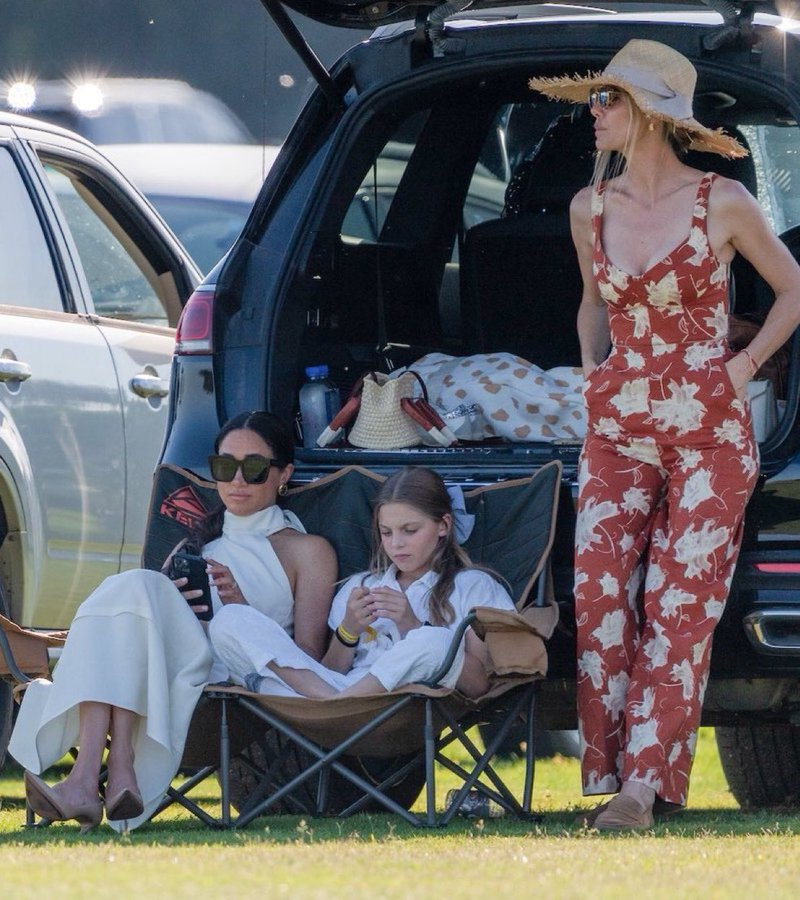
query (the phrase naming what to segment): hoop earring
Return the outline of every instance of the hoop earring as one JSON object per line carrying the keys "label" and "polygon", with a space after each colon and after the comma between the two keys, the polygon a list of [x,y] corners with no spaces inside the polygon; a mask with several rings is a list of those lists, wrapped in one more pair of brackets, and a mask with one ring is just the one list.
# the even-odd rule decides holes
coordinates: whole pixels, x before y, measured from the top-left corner
{"label": "hoop earring", "polygon": [[653,120],[653,119],[648,117],[648,131],[652,132],[655,131],[655,124]]}
{"label": "hoop earring", "polygon": [[278,488],[277,492],[279,496],[283,496],[287,493],[288,489],[286,484],[285,483],[281,483]]}

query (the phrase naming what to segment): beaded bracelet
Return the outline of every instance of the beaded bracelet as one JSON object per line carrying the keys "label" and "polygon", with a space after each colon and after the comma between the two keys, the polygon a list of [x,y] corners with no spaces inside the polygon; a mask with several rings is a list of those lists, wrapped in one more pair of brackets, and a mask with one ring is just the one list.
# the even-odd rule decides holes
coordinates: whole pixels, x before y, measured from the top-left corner
{"label": "beaded bracelet", "polygon": [[340,624],[335,630],[335,634],[337,638],[345,647],[352,648],[356,647],[359,642],[359,636],[351,633]]}
{"label": "beaded bracelet", "polygon": [[749,360],[752,370],[751,377],[755,375],[760,367],[751,353],[748,348],[743,348],[741,351],[747,358]]}

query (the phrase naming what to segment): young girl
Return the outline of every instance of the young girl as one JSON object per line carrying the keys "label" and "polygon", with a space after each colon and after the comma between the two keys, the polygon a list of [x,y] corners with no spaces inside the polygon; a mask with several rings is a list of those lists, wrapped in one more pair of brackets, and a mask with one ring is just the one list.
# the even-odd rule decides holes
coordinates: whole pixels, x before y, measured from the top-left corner
{"label": "young girl", "polygon": [[[488,572],[474,567],[455,539],[453,509],[442,478],[429,469],[408,467],[394,474],[383,484],[374,508],[373,558],[370,570],[348,578],[333,600],[329,622],[333,635],[321,664],[301,651],[275,622],[254,615],[248,607],[226,606],[213,618],[209,633],[215,651],[228,668],[233,679],[261,693],[322,698],[374,694],[431,678],[439,669],[451,643],[453,630],[473,607],[484,606],[513,610],[515,606],[504,587]],[[441,684],[455,687],[468,696],[479,696],[488,689],[485,646],[472,631],[468,631],[455,660]]]}

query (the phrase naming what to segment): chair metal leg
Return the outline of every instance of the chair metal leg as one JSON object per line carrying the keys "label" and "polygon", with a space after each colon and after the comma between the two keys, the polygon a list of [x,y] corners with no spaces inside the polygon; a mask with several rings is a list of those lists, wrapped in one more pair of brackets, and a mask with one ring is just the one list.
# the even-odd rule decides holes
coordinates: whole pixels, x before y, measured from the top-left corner
{"label": "chair metal leg", "polygon": [[536,727],[535,714],[536,694],[534,689],[531,689],[527,707],[525,771],[522,806],[526,813],[530,813],[532,808],[532,796],[535,773],[536,747]]}
{"label": "chair metal leg", "polygon": [[320,816],[324,815],[328,799],[328,792],[330,780],[330,770],[324,767],[319,773],[317,789],[316,804],[316,814]]}
{"label": "chair metal leg", "polygon": [[220,731],[220,769],[221,795],[221,823],[224,828],[230,828],[231,824],[230,801],[230,736],[228,718],[228,700],[224,696],[221,700]]}
{"label": "chair metal leg", "polygon": [[327,751],[306,738],[284,721],[240,695],[234,698],[240,707],[251,712],[257,718],[275,728],[287,737],[316,757],[316,761],[265,799],[252,807],[248,803],[233,823],[234,827],[244,827],[256,817],[265,813],[268,808],[293,791],[297,786],[325,769],[331,769],[382,804],[386,809],[402,817],[412,825],[427,824],[415,815],[401,806],[389,797],[379,794],[372,785],[339,762],[339,758],[347,753],[348,748],[359,741],[362,736],[373,731],[414,699],[410,694],[398,699],[394,706],[377,715],[372,721],[358,729],[334,749]]}
{"label": "chair metal leg", "polygon": [[429,697],[425,702],[424,744],[425,748],[426,794],[426,823],[430,828],[436,825],[435,767],[436,747],[436,736],[433,717],[433,702]]}
{"label": "chair metal leg", "polygon": [[[437,753],[437,761],[447,769],[462,779],[463,783],[450,805],[439,818],[438,824],[446,825],[454,818],[461,803],[473,787],[515,815],[528,819],[535,818],[530,811],[530,795],[532,791],[533,769],[532,764],[526,771],[526,788],[523,792],[523,804],[519,802],[491,766],[491,762],[518,715],[526,705],[529,712],[534,694],[534,685],[530,685],[515,701],[511,709],[506,715],[501,726],[482,755],[466,733],[466,729],[443,707],[439,711],[447,722],[451,733],[446,740],[440,741],[440,750],[456,739],[468,752],[476,763],[470,773],[441,753]],[[483,776],[491,782],[495,790],[479,778]],[[535,752],[535,745],[531,742],[531,752]]]}

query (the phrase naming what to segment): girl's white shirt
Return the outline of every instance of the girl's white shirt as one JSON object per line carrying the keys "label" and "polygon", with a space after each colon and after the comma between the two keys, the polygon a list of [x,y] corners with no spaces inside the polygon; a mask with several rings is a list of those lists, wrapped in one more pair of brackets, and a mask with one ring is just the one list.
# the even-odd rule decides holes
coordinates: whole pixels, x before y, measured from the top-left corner
{"label": "girl's white shirt", "polygon": [[[383,586],[405,593],[413,612],[421,623],[430,619],[429,595],[438,577],[433,571],[428,571],[403,591],[397,580],[397,568],[393,565],[382,575],[359,573],[350,577],[342,586],[333,599],[329,620],[330,629],[335,629],[343,620],[349,595],[353,589],[362,586],[368,588]],[[477,569],[465,569],[456,574],[453,589],[449,598],[455,614],[452,622],[445,627],[453,631],[473,607],[481,606],[511,610],[515,609],[514,603],[505,588],[497,580],[487,573]],[[375,620],[370,628],[361,635],[353,660],[353,669],[368,668],[389,649],[402,639],[396,624],[387,617]]]}

